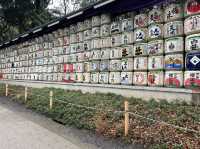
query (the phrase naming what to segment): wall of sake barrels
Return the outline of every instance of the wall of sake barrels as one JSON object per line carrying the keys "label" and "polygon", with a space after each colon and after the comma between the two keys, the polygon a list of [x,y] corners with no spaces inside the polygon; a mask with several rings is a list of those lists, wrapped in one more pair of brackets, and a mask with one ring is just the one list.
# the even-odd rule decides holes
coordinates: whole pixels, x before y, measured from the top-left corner
{"label": "wall of sake barrels", "polygon": [[16,45],[0,50],[0,74],[1,79],[16,80],[48,81],[72,83],[110,84],[119,85],[151,86],[170,87],[200,87],[200,2],[196,0],[178,1],[170,1],[134,12],[127,12],[119,14],[103,14],[89,18],[66,27]]}

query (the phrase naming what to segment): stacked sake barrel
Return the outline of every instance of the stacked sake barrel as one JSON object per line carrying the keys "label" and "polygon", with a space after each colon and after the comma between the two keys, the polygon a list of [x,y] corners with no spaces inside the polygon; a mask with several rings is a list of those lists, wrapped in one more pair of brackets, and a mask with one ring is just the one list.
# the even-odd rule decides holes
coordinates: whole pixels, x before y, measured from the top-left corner
{"label": "stacked sake barrel", "polygon": [[186,69],[185,74],[185,82],[184,80],[185,87],[200,87],[200,2],[197,0],[187,0],[187,1],[185,4],[185,13],[184,28],[184,32],[186,36],[185,42],[186,58],[185,65]]}
{"label": "stacked sake barrel", "polygon": [[165,6],[164,17],[165,24],[164,25],[165,51],[164,65],[165,71],[165,77],[164,82],[165,86],[170,87],[182,87],[183,85],[183,80],[184,60],[184,46],[183,27],[183,13],[182,4],[179,2],[175,2],[173,3],[169,3]]}

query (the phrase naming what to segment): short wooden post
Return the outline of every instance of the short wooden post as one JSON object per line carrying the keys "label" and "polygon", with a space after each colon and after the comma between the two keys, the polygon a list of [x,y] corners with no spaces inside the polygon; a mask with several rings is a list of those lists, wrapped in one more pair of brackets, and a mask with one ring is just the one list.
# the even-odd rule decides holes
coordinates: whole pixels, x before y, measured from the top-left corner
{"label": "short wooden post", "polygon": [[28,88],[29,87],[25,86],[25,95],[24,93],[25,100],[25,104],[27,101],[27,94]]}
{"label": "short wooden post", "polygon": [[129,112],[128,114],[129,110],[129,105],[128,101],[126,101],[124,102],[125,110],[125,136],[129,135],[128,134],[129,128]]}
{"label": "short wooden post", "polygon": [[52,109],[53,105],[53,91],[50,91],[49,95],[50,97],[49,105],[50,111]]}
{"label": "short wooden post", "polygon": [[8,95],[8,84],[6,84],[6,93],[5,93],[7,97]]}

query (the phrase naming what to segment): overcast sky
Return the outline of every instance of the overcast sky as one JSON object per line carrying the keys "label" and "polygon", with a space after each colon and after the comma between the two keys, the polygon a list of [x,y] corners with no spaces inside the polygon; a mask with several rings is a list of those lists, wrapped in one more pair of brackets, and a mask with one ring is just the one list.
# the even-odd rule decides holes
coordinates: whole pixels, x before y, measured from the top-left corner
{"label": "overcast sky", "polygon": [[[49,6],[49,9],[58,9],[62,11],[63,10],[62,7],[62,1],[64,0],[52,0],[52,1]],[[72,6],[73,5],[69,4],[69,7],[72,8]]]}

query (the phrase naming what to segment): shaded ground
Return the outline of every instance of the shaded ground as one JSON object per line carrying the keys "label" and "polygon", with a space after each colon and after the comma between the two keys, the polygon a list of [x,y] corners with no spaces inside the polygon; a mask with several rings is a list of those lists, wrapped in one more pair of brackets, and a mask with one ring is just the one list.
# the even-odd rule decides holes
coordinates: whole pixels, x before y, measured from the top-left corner
{"label": "shaded ground", "polygon": [[0,97],[0,145],[2,149],[62,149],[143,149],[139,146],[127,145],[120,143],[120,140],[109,140],[85,130],[80,130],[73,128],[64,126],[59,124],[44,116],[27,109],[22,105],[20,105],[4,97]]}

